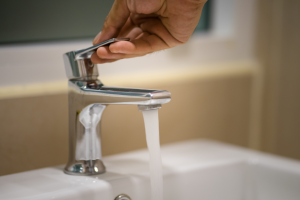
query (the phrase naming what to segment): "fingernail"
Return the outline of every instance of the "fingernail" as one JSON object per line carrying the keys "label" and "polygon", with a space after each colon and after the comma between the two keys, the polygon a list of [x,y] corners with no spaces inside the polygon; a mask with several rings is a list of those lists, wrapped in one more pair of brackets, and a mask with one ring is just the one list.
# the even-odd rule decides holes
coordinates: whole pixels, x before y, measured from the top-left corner
{"label": "fingernail", "polygon": [[101,32],[101,30],[96,36],[93,41],[93,45],[97,44],[98,39],[100,38]]}

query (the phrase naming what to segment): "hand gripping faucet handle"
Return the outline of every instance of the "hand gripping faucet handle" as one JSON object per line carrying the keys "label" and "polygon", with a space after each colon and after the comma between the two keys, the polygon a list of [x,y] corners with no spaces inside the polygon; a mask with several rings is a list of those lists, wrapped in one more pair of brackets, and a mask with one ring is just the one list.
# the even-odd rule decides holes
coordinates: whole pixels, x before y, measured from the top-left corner
{"label": "hand gripping faucet handle", "polygon": [[93,46],[83,49],[71,51],[64,54],[63,56],[66,73],[66,74],[69,80],[96,80],[99,75],[97,67],[97,65],[91,62],[91,56],[99,47],[106,46],[112,43],[120,41],[128,41],[131,39],[127,38],[113,38]]}

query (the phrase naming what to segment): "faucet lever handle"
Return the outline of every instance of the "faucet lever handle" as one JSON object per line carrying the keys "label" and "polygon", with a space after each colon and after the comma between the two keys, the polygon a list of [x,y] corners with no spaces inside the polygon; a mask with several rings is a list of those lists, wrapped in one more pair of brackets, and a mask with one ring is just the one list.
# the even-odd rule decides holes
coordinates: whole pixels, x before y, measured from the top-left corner
{"label": "faucet lever handle", "polygon": [[63,55],[64,62],[65,66],[66,74],[69,80],[73,79],[74,80],[96,80],[99,74],[97,69],[96,64],[93,64],[90,59],[92,54],[98,48],[102,46],[108,45],[115,42],[122,41],[128,41],[131,39],[127,38],[112,38],[96,45],[83,49],[68,52]]}
{"label": "faucet lever handle", "polygon": [[75,60],[81,57],[81,56],[90,52],[94,52],[100,47],[108,45],[115,42],[122,41],[128,41],[131,39],[129,38],[114,38],[110,39],[95,45],[87,48],[74,51],[75,55]]}

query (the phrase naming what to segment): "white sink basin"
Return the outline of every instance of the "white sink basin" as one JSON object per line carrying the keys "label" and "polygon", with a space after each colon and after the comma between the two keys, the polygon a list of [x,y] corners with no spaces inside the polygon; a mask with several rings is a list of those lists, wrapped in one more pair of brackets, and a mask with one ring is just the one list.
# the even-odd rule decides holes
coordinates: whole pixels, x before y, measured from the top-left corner
{"label": "white sink basin", "polygon": [[[235,200],[300,200],[300,162],[283,158],[260,153],[233,146],[206,140],[193,140],[174,144],[162,146],[162,152],[164,176],[164,192],[165,196],[164,200]],[[85,199],[90,200],[113,200],[115,196],[121,193],[126,193],[134,200],[150,200],[150,186],[148,164],[148,154],[147,150],[142,150],[131,152],[107,157],[103,159],[108,172],[102,175],[96,176],[73,176],[64,174],[62,171],[63,166],[46,168],[15,174],[0,177],[0,199],[7,200],[11,199],[42,200],[46,199],[73,200]]]}

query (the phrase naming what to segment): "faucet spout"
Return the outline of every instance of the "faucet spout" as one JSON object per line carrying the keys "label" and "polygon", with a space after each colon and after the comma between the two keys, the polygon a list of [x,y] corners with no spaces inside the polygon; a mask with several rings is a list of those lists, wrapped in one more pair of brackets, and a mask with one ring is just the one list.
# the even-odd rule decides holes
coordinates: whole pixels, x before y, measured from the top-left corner
{"label": "faucet spout", "polygon": [[141,89],[133,88],[115,87],[105,86],[98,80],[91,82],[75,81],[70,81],[70,85],[72,85],[74,89],[73,91],[80,94],[84,94],[85,104],[89,105],[93,103],[109,104],[134,105],[154,105],[168,103],[171,99],[171,93],[165,90],[161,90]]}

